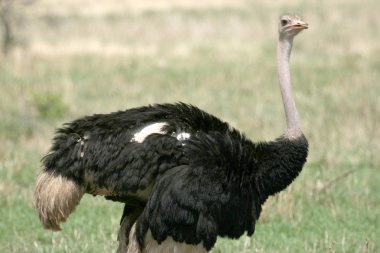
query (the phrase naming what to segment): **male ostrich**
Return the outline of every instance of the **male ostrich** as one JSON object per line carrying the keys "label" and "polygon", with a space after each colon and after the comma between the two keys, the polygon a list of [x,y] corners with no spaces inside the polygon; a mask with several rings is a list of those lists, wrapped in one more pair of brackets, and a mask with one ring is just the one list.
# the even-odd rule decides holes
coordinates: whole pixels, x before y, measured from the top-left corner
{"label": "male ostrich", "polygon": [[298,17],[285,15],[280,18],[277,53],[278,75],[286,119],[287,129],[282,136],[273,141],[254,143],[228,124],[194,106],[181,103],[156,105],[137,108],[101,115],[88,116],[71,122],[58,130],[49,153],[43,159],[43,169],[37,179],[34,196],[41,223],[47,229],[60,230],[60,225],[74,210],[84,193],[104,196],[108,199],[125,203],[119,235],[119,252],[208,252],[214,245],[219,235],[237,239],[245,232],[252,235],[263,204],[268,197],[284,189],[298,176],[307,158],[308,144],[300,128],[299,118],[291,89],[289,62],[293,39],[299,32],[309,26]]}

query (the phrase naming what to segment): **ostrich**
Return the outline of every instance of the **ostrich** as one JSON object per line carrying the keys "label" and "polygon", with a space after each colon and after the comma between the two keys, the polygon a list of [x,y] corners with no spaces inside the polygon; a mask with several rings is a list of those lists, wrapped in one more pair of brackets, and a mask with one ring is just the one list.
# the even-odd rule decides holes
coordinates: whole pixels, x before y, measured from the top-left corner
{"label": "ostrich", "polygon": [[280,19],[277,52],[278,78],[285,112],[287,129],[283,135],[272,141],[255,143],[225,122],[191,105],[182,103],[152,105],[106,114],[97,114],[78,119],[58,129],[49,153],[43,159],[43,168],[37,178],[34,195],[35,204],[41,223],[46,229],[60,230],[60,223],[65,221],[75,209],[84,194],[101,195],[107,199],[125,203],[119,234],[119,252],[208,252],[214,245],[219,235],[237,239],[245,232],[252,235],[263,204],[271,196],[286,188],[299,174],[306,160],[308,152],[308,143],[300,128],[299,118],[292,92],[289,65],[289,60],[294,36],[309,26],[297,16],[284,15]]}

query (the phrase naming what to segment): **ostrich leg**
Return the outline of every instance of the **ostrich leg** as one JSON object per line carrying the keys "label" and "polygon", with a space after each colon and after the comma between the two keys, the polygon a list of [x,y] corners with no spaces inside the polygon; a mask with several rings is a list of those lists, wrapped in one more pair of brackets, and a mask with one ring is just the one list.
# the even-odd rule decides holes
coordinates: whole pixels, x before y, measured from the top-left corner
{"label": "ostrich leg", "polygon": [[118,237],[119,245],[117,250],[116,253],[127,253],[128,246],[129,242],[129,234],[132,227],[135,222],[143,210],[143,207],[138,206],[136,207],[132,207],[125,205],[122,217],[120,221],[120,229],[118,235]]}

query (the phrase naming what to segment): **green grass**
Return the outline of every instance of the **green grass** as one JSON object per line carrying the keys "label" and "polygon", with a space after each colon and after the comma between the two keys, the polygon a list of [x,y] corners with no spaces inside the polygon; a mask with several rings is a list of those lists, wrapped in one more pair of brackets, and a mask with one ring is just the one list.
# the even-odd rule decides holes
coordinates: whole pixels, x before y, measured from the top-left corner
{"label": "green grass", "polygon": [[[368,1],[364,4],[354,1],[335,1],[325,3],[296,1],[276,4],[265,1],[249,2],[244,5],[200,8],[182,7],[146,10],[141,12],[109,13],[103,16],[84,16],[79,13],[39,14],[33,10],[25,17],[27,27],[23,35],[29,40],[24,50],[7,59],[0,60],[0,252],[113,252],[117,247],[117,234],[122,205],[86,195],[58,234],[42,229],[32,203],[34,179],[40,168],[40,160],[47,152],[55,129],[63,123],[84,115],[109,112],[152,103],[184,101],[194,104],[230,122],[254,140],[273,139],[282,133],[285,126],[283,112],[275,74],[276,21],[281,12],[295,12],[301,14],[310,24],[310,29],[296,37],[292,62],[292,70],[295,93],[304,131],[310,142],[310,153],[307,164],[300,176],[287,190],[267,200],[253,238],[243,237],[239,240],[219,239],[213,253],[246,252],[314,252],[355,253],[380,252],[380,194],[380,159],[378,155],[380,148],[380,60],[380,22],[377,11],[380,5],[376,0]],[[348,170],[353,172],[342,177]]]}

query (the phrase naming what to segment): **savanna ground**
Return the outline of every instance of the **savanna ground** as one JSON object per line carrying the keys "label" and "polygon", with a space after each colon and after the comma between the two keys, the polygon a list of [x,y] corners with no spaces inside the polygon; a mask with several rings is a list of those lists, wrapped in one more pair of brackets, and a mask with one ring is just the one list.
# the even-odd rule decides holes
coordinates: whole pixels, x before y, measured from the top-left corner
{"label": "savanna ground", "polygon": [[0,252],[113,252],[117,246],[116,238],[123,205],[106,201],[100,197],[85,196],[59,234],[42,229],[33,206],[32,197],[35,177],[40,168],[40,160],[48,150],[55,129],[63,123],[84,115],[109,112],[152,103],[183,101],[194,104],[230,122],[254,140],[273,139],[281,134],[285,127],[282,105],[276,79],[275,57],[277,18],[282,12],[299,13],[311,26],[296,38],[292,60],[292,70],[295,94],[305,134],[310,141],[310,153],[307,164],[298,179],[285,191],[267,201],[252,238],[243,236],[240,240],[219,239],[212,253],[247,252],[355,252],[359,253],[380,252],[380,157],[380,28],[379,1],[339,1],[238,1],[234,0],[192,1],[183,0],[163,1],[66,1],[40,0],[19,10],[23,14],[19,17],[17,35],[20,42],[8,58],[1,58],[0,69]]}

